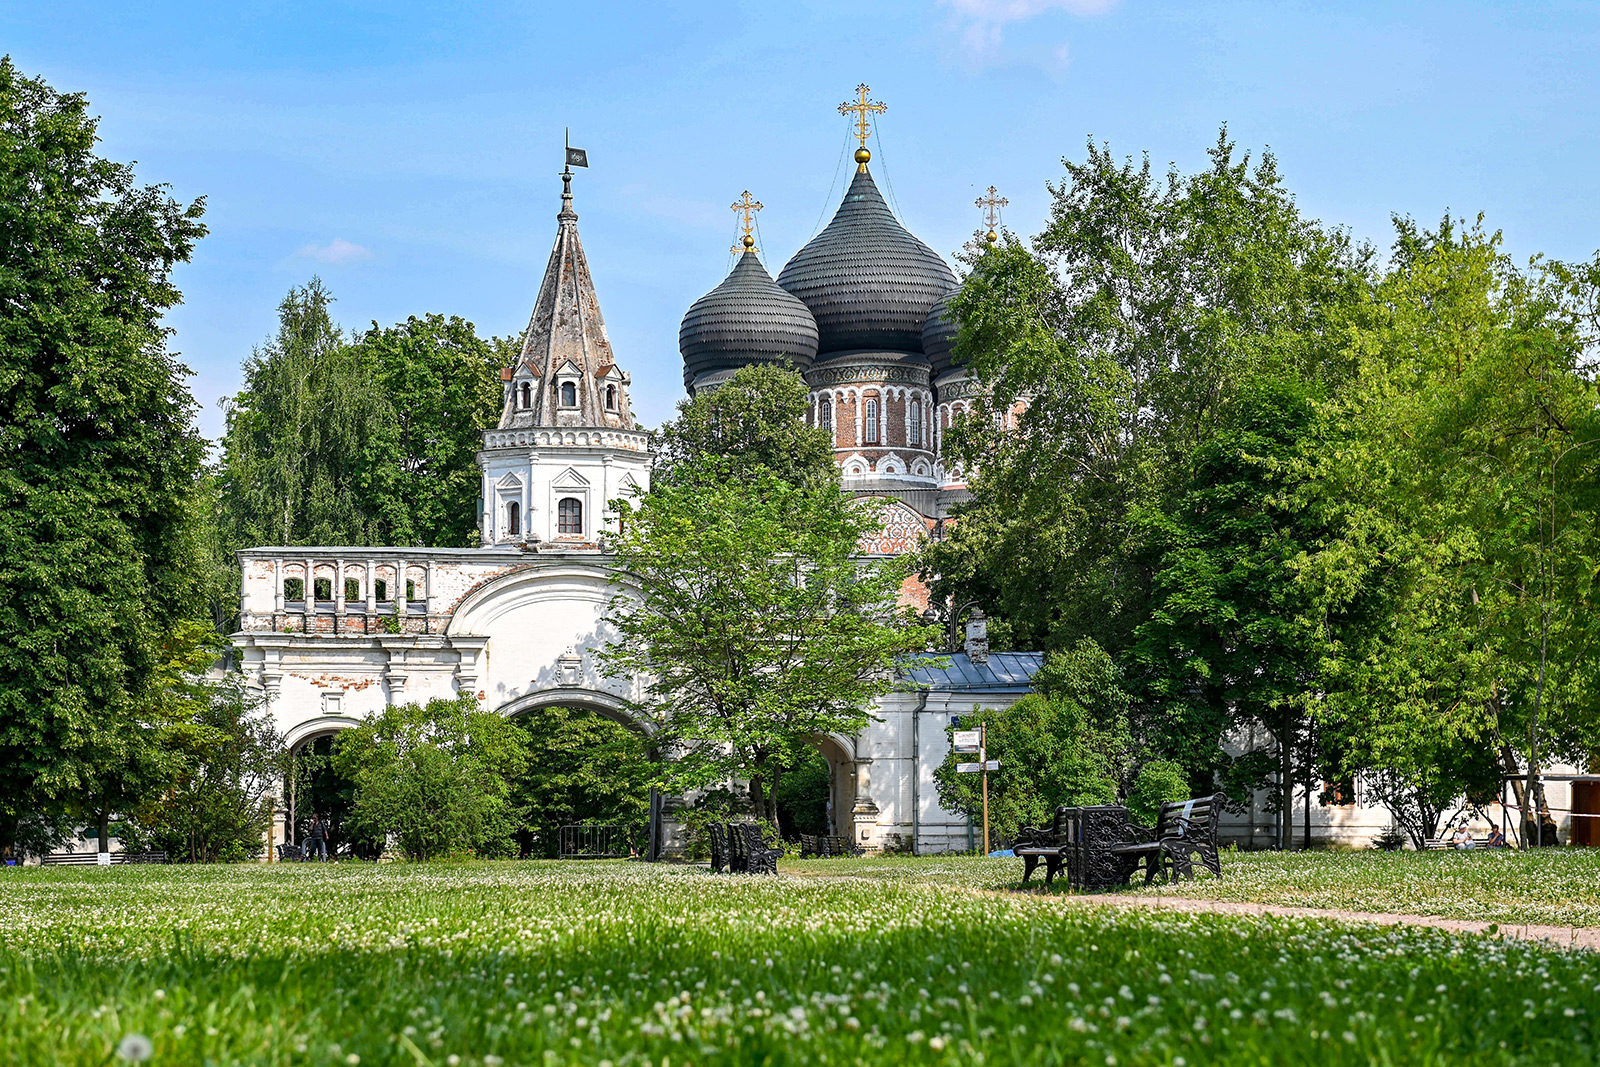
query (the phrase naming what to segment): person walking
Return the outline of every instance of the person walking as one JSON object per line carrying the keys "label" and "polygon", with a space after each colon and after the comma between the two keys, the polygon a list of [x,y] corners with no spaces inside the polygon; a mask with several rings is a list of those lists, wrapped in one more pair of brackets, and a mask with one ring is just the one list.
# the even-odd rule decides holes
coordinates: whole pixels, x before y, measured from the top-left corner
{"label": "person walking", "polygon": [[310,849],[306,858],[310,859],[314,856],[323,861],[328,859],[326,846],[327,828],[321,819],[320,815],[314,815],[309,832]]}

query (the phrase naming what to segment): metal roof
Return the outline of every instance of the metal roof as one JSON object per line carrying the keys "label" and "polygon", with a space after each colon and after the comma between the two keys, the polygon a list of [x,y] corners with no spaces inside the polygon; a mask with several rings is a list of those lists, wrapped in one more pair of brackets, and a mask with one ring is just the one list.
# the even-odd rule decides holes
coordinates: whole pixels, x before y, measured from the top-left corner
{"label": "metal roof", "polygon": [[[901,670],[902,688],[941,691],[976,691],[1006,693],[1026,693],[1032,691],[1032,679],[1042,666],[1044,652],[992,652],[985,663],[975,663],[964,653],[943,654],[919,653],[911,657],[914,664],[919,660],[929,665],[912,665]],[[941,658],[949,663],[943,667],[931,665]]]}
{"label": "metal roof", "polygon": [[680,325],[679,346],[684,363],[686,388],[700,375],[763,361],[790,362],[801,372],[810,367],[818,349],[817,325],[806,305],[774,282],[753,250],[746,250],[725,280],[691,306]]}

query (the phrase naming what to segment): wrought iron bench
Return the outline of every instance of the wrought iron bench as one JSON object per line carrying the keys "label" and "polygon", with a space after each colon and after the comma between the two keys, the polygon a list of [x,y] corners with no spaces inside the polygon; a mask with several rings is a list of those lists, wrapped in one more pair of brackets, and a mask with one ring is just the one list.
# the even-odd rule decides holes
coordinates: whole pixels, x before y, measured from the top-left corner
{"label": "wrought iron bench", "polygon": [[781,850],[768,844],[759,825],[752,823],[733,823],[725,826],[728,842],[728,866],[730,873],[764,873],[777,874],[777,860],[783,854]]}
{"label": "wrought iron bench", "polygon": [[864,854],[864,850],[855,844],[849,837],[836,835],[814,835],[800,834],[801,858],[823,858],[837,856],[857,857]]}
{"label": "wrought iron bench", "polygon": [[1146,886],[1156,880],[1169,881],[1181,877],[1194,879],[1194,856],[1216,877],[1221,877],[1220,858],[1217,843],[1218,824],[1226,797],[1219,793],[1212,796],[1162,804],[1155,828],[1129,825],[1130,840],[1113,847],[1111,851],[1121,865],[1121,881],[1126,883],[1140,867],[1144,868]]}
{"label": "wrought iron bench", "polygon": [[1064,873],[1073,888],[1100,888],[1126,882],[1121,861],[1112,853],[1115,847],[1127,841],[1129,825],[1127,808],[1115,805],[1093,806],[1063,806],[1058,808],[1051,826],[1047,829],[1024,827],[1017,834],[1013,850],[1025,862],[1024,885],[1041,862],[1046,865],[1045,884],[1051,886],[1055,877]]}
{"label": "wrought iron bench", "polygon": [[277,853],[279,862],[296,862],[303,861],[305,857],[303,847],[299,845],[283,844],[277,844]]}
{"label": "wrought iron bench", "polygon": [[728,831],[724,824],[712,823],[707,827],[711,854],[710,863],[712,873],[721,873],[725,868],[732,871]]}

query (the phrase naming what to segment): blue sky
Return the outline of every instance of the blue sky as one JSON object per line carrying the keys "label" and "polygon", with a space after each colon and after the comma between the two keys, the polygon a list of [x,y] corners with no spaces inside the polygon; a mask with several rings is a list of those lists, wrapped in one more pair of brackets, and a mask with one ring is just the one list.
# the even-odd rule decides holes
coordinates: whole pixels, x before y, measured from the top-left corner
{"label": "blue sky", "polygon": [[170,317],[210,437],[223,427],[219,398],[238,389],[240,362],[273,330],[276,305],[288,288],[320,273],[337,297],[336,317],[351,327],[433,311],[465,316],[485,334],[512,334],[525,325],[555,230],[563,127],[591,158],[575,183],[580,224],[610,333],[642,422],[658,425],[683,393],[675,338],[682,311],[726,273],[736,222],[727,206],[747,187],[762,203],[761,244],[772,273],[830,216],[846,178],[847,121],[834,110],[862,80],[887,104],[874,171],[911,229],[948,257],[980,222],[973,200],[992,182],[1010,201],[1004,223],[1026,236],[1041,228],[1062,156],[1080,157],[1088,135],[1192,169],[1225,121],[1242,148],[1270,145],[1304,211],[1385,246],[1394,211],[1432,223],[1445,211],[1486,215],[1514,254],[1587,259],[1600,245],[1600,5],[1589,3],[1141,3],[1134,0],[933,0],[893,3],[258,3],[10,1],[0,8],[0,49],[60,90],[85,91],[101,121],[102,151],[186,198],[207,197],[210,234],[178,276],[187,302]]}

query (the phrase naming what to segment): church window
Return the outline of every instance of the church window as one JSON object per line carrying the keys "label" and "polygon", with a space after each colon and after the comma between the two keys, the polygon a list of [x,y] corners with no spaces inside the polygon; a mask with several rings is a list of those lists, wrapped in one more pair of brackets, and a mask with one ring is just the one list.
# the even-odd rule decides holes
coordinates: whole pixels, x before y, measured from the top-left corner
{"label": "church window", "polygon": [[314,596],[316,600],[323,601],[327,601],[332,599],[332,580],[327,578],[319,578],[314,580]]}
{"label": "church window", "polygon": [[568,381],[560,384],[560,402],[563,407],[577,407],[577,394],[576,383]]}
{"label": "church window", "polygon": [[922,443],[922,411],[918,400],[912,400],[910,404],[908,424],[908,444],[913,447],[920,447]]}
{"label": "church window", "polygon": [[379,579],[374,581],[375,593],[375,599],[379,602],[390,602],[390,597],[388,591],[388,583],[384,580]]}
{"label": "church window", "polygon": [[344,599],[347,601],[355,601],[361,599],[360,584],[359,580],[354,578],[346,578],[344,582]]}
{"label": "church window", "polygon": [[517,536],[521,534],[521,525],[520,502],[512,501],[506,505],[506,524],[507,534],[511,536]]}
{"label": "church window", "polygon": [[605,398],[605,405],[608,410],[616,410],[616,388],[612,385],[608,385],[606,389]]}
{"label": "church window", "polygon": [[818,414],[819,418],[819,426],[825,430],[832,431],[834,427],[833,410],[833,403],[831,397],[825,395],[819,402]]}
{"label": "church window", "polygon": [[531,385],[527,381],[520,384],[520,407],[526,409],[531,407]]}
{"label": "church window", "polygon": [[561,499],[558,505],[558,533],[565,535],[582,534],[583,530],[582,517],[582,502],[576,498],[569,497]]}
{"label": "church window", "polygon": [[864,427],[863,439],[865,443],[877,443],[879,438],[878,400],[867,400],[865,404]]}
{"label": "church window", "polygon": [[405,584],[406,592],[406,597],[408,601],[416,599],[415,583],[408,579]]}
{"label": "church window", "polygon": [[300,578],[289,578],[284,580],[284,599],[290,601],[301,601],[304,596],[304,581]]}

